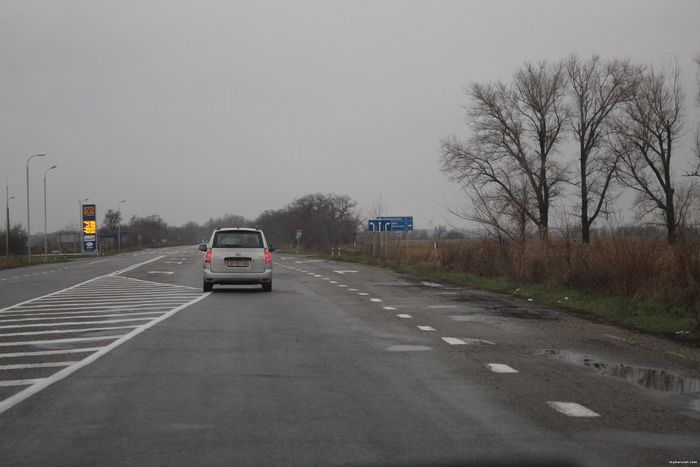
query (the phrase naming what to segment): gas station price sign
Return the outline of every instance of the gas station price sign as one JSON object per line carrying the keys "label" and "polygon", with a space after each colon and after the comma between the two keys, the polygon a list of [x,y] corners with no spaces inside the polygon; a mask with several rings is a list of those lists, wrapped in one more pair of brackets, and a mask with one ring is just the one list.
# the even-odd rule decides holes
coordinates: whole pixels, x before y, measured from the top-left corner
{"label": "gas station price sign", "polygon": [[82,206],[82,216],[83,232],[82,236],[83,250],[86,253],[97,253],[96,228],[96,206],[93,204],[87,204]]}

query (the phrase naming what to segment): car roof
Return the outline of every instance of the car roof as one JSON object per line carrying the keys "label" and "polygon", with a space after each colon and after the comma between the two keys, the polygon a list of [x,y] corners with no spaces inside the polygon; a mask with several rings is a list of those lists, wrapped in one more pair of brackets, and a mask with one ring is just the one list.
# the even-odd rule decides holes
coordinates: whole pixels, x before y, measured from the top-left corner
{"label": "car roof", "polygon": [[242,227],[244,228],[238,227],[226,227],[224,228],[218,228],[214,231],[242,231],[257,232],[261,232],[261,230],[260,229],[252,228],[248,228]]}

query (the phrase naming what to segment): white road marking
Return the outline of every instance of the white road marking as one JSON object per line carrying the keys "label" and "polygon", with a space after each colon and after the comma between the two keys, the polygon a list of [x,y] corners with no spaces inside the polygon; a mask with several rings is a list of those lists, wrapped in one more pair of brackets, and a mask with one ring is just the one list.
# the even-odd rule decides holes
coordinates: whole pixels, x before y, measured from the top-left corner
{"label": "white road marking", "polygon": [[338,287],[345,288],[348,286],[344,284],[339,284]]}
{"label": "white road marking", "polygon": [[[65,368],[57,372],[46,378],[37,381],[27,388],[0,402],[0,414],[52,384],[65,378],[80,369],[88,365],[115,348],[131,339],[182,310],[208,297],[212,293],[208,292],[201,295],[196,298],[177,307],[157,318],[143,325],[138,327],[127,334],[121,336],[117,336],[117,340],[104,347],[100,350],[88,356],[76,364]],[[56,344],[59,340],[47,341]],[[0,346],[7,346],[9,343],[2,343]],[[26,345],[30,343],[20,343]]]}
{"label": "white road marking", "polygon": [[[95,319],[117,317],[123,317],[145,315],[150,315],[159,314],[162,312],[156,311],[151,312],[123,313],[98,315],[78,316],[56,316],[56,313],[42,313],[49,316],[42,317],[13,319],[0,319],[0,324],[15,322],[42,321],[51,320],[59,320],[68,318],[75,319]],[[91,311],[85,311],[81,312],[70,312],[71,314],[80,313],[91,313]],[[69,313],[58,313],[62,315]],[[87,323],[81,322],[82,325]],[[106,322],[105,320],[100,322]]]}
{"label": "white road marking", "polygon": [[493,372],[498,373],[518,373],[518,371],[506,364],[491,363],[487,363],[489,364],[486,364],[487,368]]}
{"label": "white road marking", "polygon": [[368,296],[369,294],[370,293],[358,292],[358,295],[363,296]]}
{"label": "white road marking", "polygon": [[109,336],[88,337],[78,338],[56,339],[49,340],[31,341],[7,342],[0,343],[0,347],[5,347],[33,345],[40,345],[60,343],[90,342],[95,341],[106,340],[119,339],[123,335],[113,335]]}
{"label": "white road marking", "polygon": [[387,306],[382,307],[386,310],[389,310],[392,311],[397,309],[395,307]]}
{"label": "white road marking", "polygon": [[422,326],[418,325],[417,328],[422,331],[435,331],[437,330],[430,326]]}
{"label": "white road marking", "polygon": [[13,370],[22,369],[43,368],[60,367],[64,367],[72,365],[78,362],[76,361],[67,361],[65,362],[54,362],[32,363],[21,364],[7,365],[0,365],[0,370]]}
{"label": "white road marking", "polygon": [[442,340],[451,345],[465,345],[466,343],[460,339],[451,337],[442,337]]}
{"label": "white road marking", "polygon": [[64,349],[59,350],[41,351],[20,352],[10,353],[4,353],[0,354],[0,358],[9,358],[30,357],[39,356],[54,355],[76,353],[87,353],[96,351],[100,350],[100,347],[85,347],[87,348]]}
{"label": "white road marking", "polygon": [[147,271],[148,274],[160,274],[171,275],[175,273],[172,271]]}
{"label": "white road marking", "polygon": [[442,284],[431,282],[424,281],[420,283],[423,285],[423,286],[437,288],[441,288],[443,287]]}
{"label": "white road marking", "polygon": [[356,273],[359,271],[353,270],[336,270],[332,272],[334,272],[342,275],[352,273]]}
{"label": "white road marking", "polygon": [[398,318],[405,319],[412,319],[412,316],[408,314],[398,314],[396,315]]}
{"label": "white road marking", "polygon": [[56,323],[38,323],[28,324],[6,325],[0,326],[0,329],[32,328],[36,328],[58,326],[73,326],[99,324],[109,324],[136,321],[147,321],[153,318],[133,318],[129,319],[105,320],[94,321],[76,322],[75,321]]}
{"label": "white road marking", "polygon": [[333,284],[337,284],[337,281],[332,281],[331,279],[330,283]]}
{"label": "white road marking", "polygon": [[382,300],[378,298],[371,298],[370,301],[378,303],[382,302]]}
{"label": "white road marking", "polygon": [[140,326],[116,326],[114,327],[86,328],[43,331],[22,332],[16,333],[6,333],[0,334],[0,337],[8,337],[25,336],[38,335],[59,334],[104,331],[109,330],[132,329]]}
{"label": "white road marking", "polygon": [[584,406],[574,402],[563,402],[551,401],[546,403],[557,411],[568,416],[573,417],[599,417],[601,415],[589,409]]}
{"label": "white road marking", "polygon": [[110,259],[104,259],[102,260],[93,261],[85,264],[90,265],[91,265],[107,261]]}
{"label": "white road marking", "polygon": [[0,381],[0,387],[24,386],[30,385],[34,385],[39,383],[45,381],[46,378],[39,379],[35,379],[15,380],[6,380]]}

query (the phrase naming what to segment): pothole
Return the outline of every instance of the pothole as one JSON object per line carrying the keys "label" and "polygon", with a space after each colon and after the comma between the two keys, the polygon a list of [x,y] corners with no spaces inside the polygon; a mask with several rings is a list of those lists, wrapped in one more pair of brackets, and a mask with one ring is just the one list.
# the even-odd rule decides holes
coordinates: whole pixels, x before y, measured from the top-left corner
{"label": "pothole", "polygon": [[626,380],[642,388],[658,391],[674,393],[700,393],[700,378],[682,377],[668,370],[633,366],[620,363],[608,362],[592,356],[567,350],[543,349],[537,353],[551,355],[570,364],[589,369],[599,374]]}

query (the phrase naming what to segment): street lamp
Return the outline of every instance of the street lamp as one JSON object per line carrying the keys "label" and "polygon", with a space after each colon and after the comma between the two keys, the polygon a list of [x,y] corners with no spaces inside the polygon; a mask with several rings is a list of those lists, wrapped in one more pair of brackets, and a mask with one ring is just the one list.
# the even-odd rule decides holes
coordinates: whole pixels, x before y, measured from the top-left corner
{"label": "street lamp", "polygon": [[31,264],[31,240],[30,217],[30,206],[29,183],[29,164],[32,158],[37,157],[43,157],[47,154],[34,154],[27,159],[26,168],[26,174],[27,196],[27,242],[28,260],[28,264]]}
{"label": "street lamp", "polygon": [[10,218],[9,201],[16,198],[14,196],[10,197],[9,194],[9,186],[6,182],[6,227],[5,250],[5,257],[9,256],[9,245],[10,223]]}
{"label": "street lamp", "polygon": [[126,200],[121,200],[118,204],[117,216],[118,222],[118,252],[120,252],[121,248],[121,225],[120,208],[121,204],[126,202]]}
{"label": "street lamp", "polygon": [[45,258],[46,262],[48,258],[48,243],[47,220],[47,196],[46,183],[46,179],[48,172],[58,167],[54,165],[48,169],[44,172],[44,176],[43,180],[44,184],[44,234]]}

